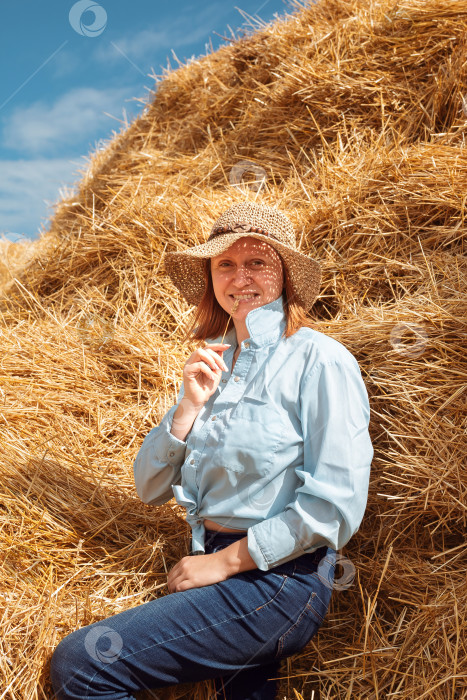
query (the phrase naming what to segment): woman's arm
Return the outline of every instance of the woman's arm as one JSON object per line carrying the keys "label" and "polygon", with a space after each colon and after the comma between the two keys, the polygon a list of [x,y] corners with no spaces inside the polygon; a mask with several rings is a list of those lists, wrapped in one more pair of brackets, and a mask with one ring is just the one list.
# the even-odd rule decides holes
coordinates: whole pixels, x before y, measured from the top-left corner
{"label": "woman's arm", "polygon": [[373,450],[368,430],[370,411],[367,393],[357,361],[348,352],[345,357],[328,359],[318,364],[304,379],[300,388],[300,412],[303,440],[303,463],[294,468],[299,481],[294,496],[281,512],[248,528],[248,549],[258,568],[266,570],[323,546],[329,546],[337,550],[344,546],[358,529],[365,511]]}
{"label": "woman's arm", "polygon": [[184,396],[178,404],[172,419],[171,433],[178,439],[185,442],[187,436],[191,429],[196,418],[204,403],[198,404],[194,403]]}
{"label": "woman's arm", "polygon": [[221,355],[229,344],[213,344],[207,347],[199,348],[188,358],[183,371],[183,380],[177,402],[168,412],[157,427],[153,428],[144,440],[133,466],[136,489],[143,502],[154,505],[165,503],[173,497],[172,485],[180,483],[181,469],[186,453],[186,439],[200,410],[209,398],[217,389],[223,369],[227,369]]}
{"label": "woman's arm", "polygon": [[145,438],[135,459],[133,466],[135,484],[138,495],[144,503],[156,505],[162,504],[173,498],[172,484],[180,483],[180,470],[185,458],[186,448],[186,442],[172,433],[172,424],[174,415],[180,402],[183,398],[184,389],[182,384],[176,403],[165,415],[158,426],[154,427]]}
{"label": "woman's arm", "polygon": [[200,587],[220,582],[240,572],[258,568],[248,551],[248,541],[245,537],[218,551],[210,554],[183,557],[170,571],[167,580],[169,593],[184,591],[196,587]]}
{"label": "woman's arm", "polygon": [[190,357],[184,366],[183,377],[184,396],[179,401],[172,418],[172,423],[170,431],[178,440],[185,441],[187,436],[190,431],[197,416],[209,398],[217,389],[223,370],[227,371],[227,367],[220,354],[230,345],[226,344],[212,344],[212,345],[197,349]]}

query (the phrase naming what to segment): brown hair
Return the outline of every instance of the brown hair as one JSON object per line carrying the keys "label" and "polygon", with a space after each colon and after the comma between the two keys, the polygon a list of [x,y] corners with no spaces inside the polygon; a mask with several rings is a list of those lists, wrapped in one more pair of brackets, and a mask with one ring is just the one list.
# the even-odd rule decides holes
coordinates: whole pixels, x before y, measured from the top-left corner
{"label": "brown hair", "polygon": [[[224,332],[229,315],[218,303],[214,293],[210,269],[210,258],[205,258],[203,262],[203,269],[205,281],[205,291],[202,299],[196,308],[193,320],[185,336],[184,341],[193,340],[203,341],[209,338],[214,338],[221,336]],[[291,284],[287,269],[282,261],[285,281],[285,288],[283,292],[284,308],[286,319],[285,337],[291,336],[302,327],[313,327],[312,321],[306,314],[305,310],[295,299],[295,292]],[[231,318],[227,329],[229,330],[234,326]]]}

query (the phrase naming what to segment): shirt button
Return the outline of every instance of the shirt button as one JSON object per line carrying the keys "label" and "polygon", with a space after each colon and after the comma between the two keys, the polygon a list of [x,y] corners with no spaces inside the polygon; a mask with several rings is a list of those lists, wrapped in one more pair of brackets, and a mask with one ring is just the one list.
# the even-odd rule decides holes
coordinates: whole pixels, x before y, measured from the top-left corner
{"label": "shirt button", "polygon": [[238,382],[240,378],[237,376],[234,378],[235,383],[236,382]]}
{"label": "shirt button", "polygon": [[173,457],[175,454],[176,453],[172,451],[168,453],[169,458],[170,457]]}
{"label": "shirt button", "polygon": [[220,381],[222,381],[222,383],[227,383],[227,379],[224,378]]}
{"label": "shirt button", "polygon": [[245,342],[244,346],[245,348],[249,348],[250,346],[251,345],[247,342]]}
{"label": "shirt button", "polygon": [[193,459],[191,459],[190,462],[190,464],[193,464],[191,465],[195,464],[195,460]]}
{"label": "shirt button", "polygon": [[212,416],[211,420],[214,421],[216,420],[217,416]]}

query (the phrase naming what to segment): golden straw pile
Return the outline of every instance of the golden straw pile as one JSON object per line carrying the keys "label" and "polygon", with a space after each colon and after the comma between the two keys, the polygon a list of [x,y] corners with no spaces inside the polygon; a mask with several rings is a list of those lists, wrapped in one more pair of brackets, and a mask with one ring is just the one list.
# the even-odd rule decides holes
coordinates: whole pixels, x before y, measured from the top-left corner
{"label": "golden straw pile", "polygon": [[[134,489],[132,463],[144,437],[173,403],[190,346],[181,340],[192,310],[175,291],[160,265],[163,252],[202,242],[213,219],[233,202],[247,198],[284,208],[297,227],[302,250],[323,262],[322,294],[310,313],[317,329],[338,339],[357,357],[368,389],[372,411],[371,432],[375,450],[368,507],[362,526],[346,548],[330,612],[318,636],[300,654],[283,663],[279,699],[451,700],[467,698],[466,465],[465,425],[466,269],[463,244],[467,196],[467,0],[322,0],[316,4],[295,4],[287,18],[265,27],[249,20],[248,31],[228,46],[165,75],[139,118],[92,157],[76,195],[59,203],[49,231],[43,233],[32,256],[4,271],[1,304],[1,568],[0,700],[53,698],[48,678],[49,657],[59,640],[71,630],[167,593],[166,572],[187,551],[189,535],[182,511],[173,501],[157,508],[141,504]],[[209,698],[209,684],[157,690],[159,698]]]}

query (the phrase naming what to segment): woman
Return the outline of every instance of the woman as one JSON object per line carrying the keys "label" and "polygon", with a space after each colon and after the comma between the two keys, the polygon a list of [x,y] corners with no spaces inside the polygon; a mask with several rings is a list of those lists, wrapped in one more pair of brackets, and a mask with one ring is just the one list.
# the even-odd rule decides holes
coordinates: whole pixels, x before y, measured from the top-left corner
{"label": "woman", "polygon": [[[144,502],[159,505],[174,497],[185,507],[192,534],[192,554],[181,559],[167,575],[169,594],[74,632],[62,641],[53,655],[51,673],[57,698],[130,698],[136,690],[215,678],[216,698],[260,699],[275,698],[280,660],[301,650],[318,630],[329,606],[337,548],[344,546],[359,527],[366,504],[372,448],[368,432],[369,410],[367,393],[355,358],[337,341],[313,330],[306,316],[318,293],[320,276],[318,263],[297,251],[292,223],[275,208],[242,202],[231,207],[215,222],[207,243],[166,256],[166,270],[187,301],[197,306],[191,337],[211,340],[192,354],[184,365],[182,386],[177,402],[145,439],[133,465],[137,491]],[[222,343],[227,323],[230,330]]]}

